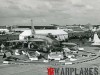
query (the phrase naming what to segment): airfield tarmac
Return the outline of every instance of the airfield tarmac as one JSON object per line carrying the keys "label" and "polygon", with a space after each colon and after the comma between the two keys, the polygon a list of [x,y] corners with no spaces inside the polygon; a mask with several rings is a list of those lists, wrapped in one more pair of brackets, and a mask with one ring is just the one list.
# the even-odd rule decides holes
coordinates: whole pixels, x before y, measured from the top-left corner
{"label": "airfield tarmac", "polygon": [[[82,63],[75,64],[71,65],[55,65],[55,63],[51,64],[47,63],[38,63],[24,64],[2,64],[1,62],[0,67],[0,75],[47,75],[47,68],[52,67],[71,67],[75,68],[86,67],[97,67],[99,70],[100,72],[100,57],[94,60]],[[86,51],[86,49],[93,51],[91,52],[94,52],[95,50],[99,50],[99,48],[97,47],[84,47]]]}
{"label": "airfield tarmac", "polygon": [[[1,62],[0,67],[0,75],[48,75],[47,70],[47,68],[52,67],[71,67],[75,68],[88,67],[96,67],[99,69],[99,73],[100,71],[100,57],[94,60],[86,62],[76,64],[70,65],[55,65],[55,63],[51,64],[47,63],[38,63],[24,64],[2,64],[2,56],[0,59],[1,59],[0,64]],[[87,45],[83,45],[85,46],[79,46],[82,47],[87,51],[96,52],[100,50],[100,48],[98,47],[90,47]],[[100,72],[99,74],[97,75],[100,75]]]}

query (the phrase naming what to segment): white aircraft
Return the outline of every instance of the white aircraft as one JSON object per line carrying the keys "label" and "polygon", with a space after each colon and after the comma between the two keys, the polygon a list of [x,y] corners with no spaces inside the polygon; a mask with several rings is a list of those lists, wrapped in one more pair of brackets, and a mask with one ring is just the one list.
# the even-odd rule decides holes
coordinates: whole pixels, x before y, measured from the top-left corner
{"label": "white aircraft", "polygon": [[94,34],[93,43],[90,45],[96,46],[100,46],[100,40],[97,34],[97,33]]}

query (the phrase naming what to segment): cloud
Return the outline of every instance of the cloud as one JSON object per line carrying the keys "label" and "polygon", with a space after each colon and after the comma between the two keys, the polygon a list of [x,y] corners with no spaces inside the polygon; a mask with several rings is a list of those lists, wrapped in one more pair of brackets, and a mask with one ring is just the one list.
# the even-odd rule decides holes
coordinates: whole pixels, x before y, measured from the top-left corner
{"label": "cloud", "polygon": [[94,7],[90,5],[86,5],[86,7],[89,11],[90,10],[94,9]]}
{"label": "cloud", "polygon": [[71,3],[74,5],[79,5],[83,3],[82,0],[71,0]]}
{"label": "cloud", "polygon": [[[99,0],[93,1],[95,0],[0,0],[0,24],[4,25],[6,24],[10,25],[8,24],[26,24],[24,23],[28,24],[30,19],[34,19],[34,24],[42,24],[40,23],[47,24],[55,23],[60,24],[69,24],[78,23],[76,24],[82,23],[84,24],[89,22],[92,23],[99,23],[100,15],[96,16],[96,14],[100,12],[100,2]],[[92,19],[91,17],[92,15]]]}

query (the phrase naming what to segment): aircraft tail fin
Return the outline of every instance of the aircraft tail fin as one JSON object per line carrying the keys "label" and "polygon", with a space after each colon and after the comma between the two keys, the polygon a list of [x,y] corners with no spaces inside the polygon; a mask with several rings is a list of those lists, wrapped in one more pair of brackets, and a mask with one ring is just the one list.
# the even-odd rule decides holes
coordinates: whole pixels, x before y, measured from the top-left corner
{"label": "aircraft tail fin", "polygon": [[32,35],[36,34],[35,33],[35,29],[33,24],[33,20],[31,18],[31,27]]}

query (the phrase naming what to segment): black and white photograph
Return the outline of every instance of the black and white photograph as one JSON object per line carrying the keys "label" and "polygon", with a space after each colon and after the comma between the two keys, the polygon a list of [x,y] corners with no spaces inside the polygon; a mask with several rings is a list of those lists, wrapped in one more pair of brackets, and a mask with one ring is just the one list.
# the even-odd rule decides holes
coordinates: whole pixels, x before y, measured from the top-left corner
{"label": "black and white photograph", "polygon": [[100,0],[0,0],[0,75],[100,75]]}

